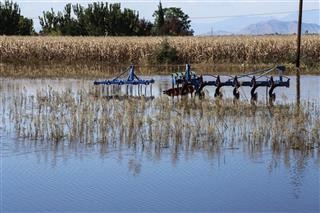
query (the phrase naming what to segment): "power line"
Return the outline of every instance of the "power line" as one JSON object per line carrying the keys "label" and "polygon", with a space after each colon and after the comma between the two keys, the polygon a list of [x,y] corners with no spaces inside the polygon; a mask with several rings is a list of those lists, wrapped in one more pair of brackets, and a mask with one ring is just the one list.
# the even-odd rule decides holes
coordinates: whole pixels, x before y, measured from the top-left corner
{"label": "power line", "polygon": [[269,15],[286,14],[295,13],[298,11],[286,11],[284,12],[280,12],[264,13],[247,14],[235,15],[218,16],[212,16],[196,17],[190,17],[190,19],[211,19],[226,18],[239,17],[243,17],[260,16]]}
{"label": "power line", "polygon": [[[260,4],[269,3],[291,3],[294,1],[290,0],[258,0],[260,1],[254,0],[205,0],[166,0],[162,3],[187,3],[191,4],[198,3],[262,3]],[[67,1],[65,0],[21,0],[18,2],[29,3],[63,3]],[[150,0],[128,0],[124,1],[114,0],[109,0],[109,2],[118,2],[123,3],[121,2],[138,3],[154,3],[158,1]],[[95,2],[92,0],[71,0],[70,2],[90,3]],[[316,3],[319,1],[317,0],[305,0],[305,2],[310,3]]]}

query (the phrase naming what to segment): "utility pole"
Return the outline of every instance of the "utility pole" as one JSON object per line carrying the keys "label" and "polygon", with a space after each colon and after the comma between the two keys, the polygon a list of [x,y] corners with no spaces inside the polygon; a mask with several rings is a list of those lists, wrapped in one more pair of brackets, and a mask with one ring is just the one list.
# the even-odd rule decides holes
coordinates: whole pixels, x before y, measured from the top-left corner
{"label": "utility pole", "polygon": [[297,103],[299,106],[300,102],[300,53],[301,39],[302,21],[302,14],[303,4],[303,0],[299,0],[299,11],[298,22],[297,39],[297,46],[296,63],[296,93]]}
{"label": "utility pole", "polygon": [[296,68],[300,68],[300,54],[301,38],[302,22],[302,12],[303,4],[303,0],[299,0],[299,10],[298,23],[297,40],[297,49],[296,64]]}

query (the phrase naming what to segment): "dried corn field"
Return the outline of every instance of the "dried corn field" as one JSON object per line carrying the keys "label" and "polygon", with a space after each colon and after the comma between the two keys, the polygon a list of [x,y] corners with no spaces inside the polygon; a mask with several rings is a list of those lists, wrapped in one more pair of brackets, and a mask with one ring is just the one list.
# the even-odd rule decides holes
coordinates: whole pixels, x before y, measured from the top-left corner
{"label": "dried corn field", "polygon": [[[23,62],[27,63],[50,62],[102,62],[112,65],[127,64],[131,63],[143,65],[150,64],[155,51],[163,40],[161,37],[77,37],[10,37],[0,36],[0,58],[1,62]],[[282,63],[289,64],[295,62],[296,42],[296,38],[293,34],[292,36],[236,36],[214,37],[167,37],[169,44],[177,49],[179,61],[183,63],[202,64],[222,63],[243,64],[269,64]],[[306,66],[317,66],[320,59],[320,37],[316,35],[307,35],[302,38],[302,63]]]}

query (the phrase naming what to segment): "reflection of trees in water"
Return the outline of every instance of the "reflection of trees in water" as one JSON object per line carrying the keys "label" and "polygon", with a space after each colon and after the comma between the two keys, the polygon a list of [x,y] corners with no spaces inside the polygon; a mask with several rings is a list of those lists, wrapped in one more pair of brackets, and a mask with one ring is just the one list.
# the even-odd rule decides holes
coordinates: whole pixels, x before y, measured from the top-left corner
{"label": "reflection of trees in water", "polygon": [[138,160],[134,159],[130,159],[128,162],[129,171],[131,171],[134,176],[140,175],[139,174],[141,170],[141,164]]}
{"label": "reflection of trees in water", "polygon": [[310,159],[307,153],[299,152],[295,153],[293,153],[293,161],[292,165],[290,169],[290,177],[291,181],[290,182],[293,187],[293,194],[295,198],[299,198],[299,195],[301,192],[300,188],[303,183],[304,172],[306,167],[308,166],[308,163]]}
{"label": "reflection of trees in water", "polygon": [[[268,165],[268,169],[271,174],[274,169],[284,165],[289,172],[289,178],[290,178],[289,182],[293,188],[293,196],[298,199],[301,192],[300,188],[302,186],[306,168],[313,165],[309,165],[313,159],[319,160],[319,149],[305,150],[296,150],[285,149],[281,150],[273,150],[272,157]],[[319,185],[318,185],[314,187],[319,187]]]}

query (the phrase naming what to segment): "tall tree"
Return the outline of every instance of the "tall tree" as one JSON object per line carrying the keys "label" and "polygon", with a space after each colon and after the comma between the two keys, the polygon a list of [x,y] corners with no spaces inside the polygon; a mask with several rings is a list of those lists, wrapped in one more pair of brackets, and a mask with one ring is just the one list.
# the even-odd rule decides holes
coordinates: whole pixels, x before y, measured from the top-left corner
{"label": "tall tree", "polygon": [[75,4],[77,5],[73,5],[73,10],[76,17],[77,22],[78,26],[78,35],[82,35],[84,36],[89,35],[87,28],[87,25],[88,21],[84,12],[84,7],[79,4]]}
{"label": "tall tree", "polygon": [[17,35],[30,35],[34,32],[33,25],[33,20],[31,19],[26,18],[22,16],[20,16],[18,31]]}
{"label": "tall tree", "polygon": [[59,19],[58,17],[53,10],[52,8],[51,11],[44,11],[43,13],[43,17],[40,17],[39,15],[40,25],[42,26],[42,30],[39,32],[46,34],[58,34],[60,33],[59,26]]}
{"label": "tall tree", "polygon": [[139,19],[139,13],[133,10],[125,8],[122,11],[120,3],[110,4],[101,2],[96,2],[91,4],[86,8],[78,4],[75,5],[67,4],[63,12],[58,12],[56,13],[52,10],[43,13],[43,17],[39,17],[42,28],[42,33],[46,34],[79,35],[102,36],[108,35],[115,36],[150,35],[150,31],[152,27],[152,23]]}
{"label": "tall tree", "polygon": [[97,36],[106,35],[107,33],[107,23],[109,14],[108,3],[104,4],[103,2],[94,2],[93,4],[89,4],[87,8],[84,11],[84,16],[86,19],[86,27],[89,35]]}
{"label": "tall tree", "polygon": [[183,12],[181,8],[171,7],[169,8],[165,8],[165,32],[170,35],[179,36],[193,35],[193,31],[194,32],[191,28],[191,20],[190,20],[188,15]]}
{"label": "tall tree", "polygon": [[159,9],[155,11],[153,15],[155,18],[155,23],[152,31],[154,35],[167,35],[178,36],[193,35],[193,31],[194,32],[191,28],[191,20],[190,20],[188,15],[183,12],[181,8],[172,7],[168,8],[162,8],[162,5],[160,1],[158,8]]}
{"label": "tall tree", "polygon": [[161,35],[165,34],[164,28],[165,22],[165,16],[164,11],[162,7],[161,1],[160,1],[158,6],[158,10],[157,10],[154,12],[153,17],[155,17],[155,20],[153,32],[156,35]]}
{"label": "tall tree", "polygon": [[137,36],[150,36],[152,32],[151,33],[153,26],[153,24],[149,21],[143,18],[139,20],[138,27]]}
{"label": "tall tree", "polygon": [[0,34],[3,35],[31,35],[33,32],[33,23],[32,19],[25,18],[25,17],[21,15],[21,12],[18,4],[8,0],[5,0],[4,3],[0,2]]}

